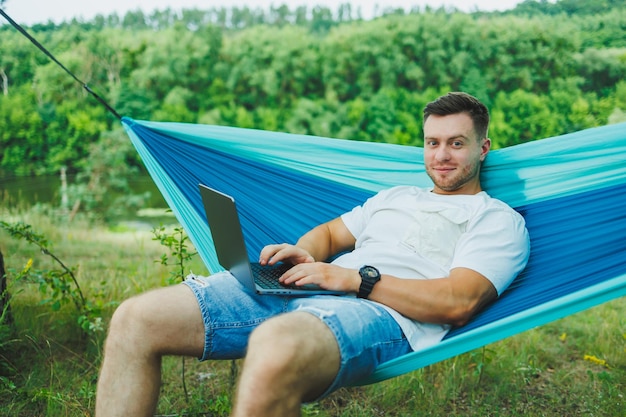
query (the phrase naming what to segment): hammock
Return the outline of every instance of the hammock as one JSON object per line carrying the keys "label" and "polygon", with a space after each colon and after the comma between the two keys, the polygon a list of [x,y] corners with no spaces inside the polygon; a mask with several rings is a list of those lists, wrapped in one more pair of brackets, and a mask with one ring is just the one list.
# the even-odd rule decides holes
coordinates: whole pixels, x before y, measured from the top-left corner
{"label": "hammock", "polygon": [[[531,238],[532,252],[527,267],[500,298],[477,315],[465,326],[453,329],[441,343],[382,364],[362,385],[381,381],[454,356],[624,295],[626,288],[626,123],[591,129],[493,151],[489,155],[483,169],[483,186],[491,195],[508,203],[525,217]],[[210,273],[221,270],[214,251],[198,188],[200,182],[234,196],[237,202],[247,247],[251,257],[256,258],[264,245],[273,242],[293,242],[307,230],[350,209],[381,189],[396,185],[432,186],[423,166],[423,149],[415,147],[325,138],[219,126],[149,122],[123,118],[122,123],[164,198],[189,236]]]}

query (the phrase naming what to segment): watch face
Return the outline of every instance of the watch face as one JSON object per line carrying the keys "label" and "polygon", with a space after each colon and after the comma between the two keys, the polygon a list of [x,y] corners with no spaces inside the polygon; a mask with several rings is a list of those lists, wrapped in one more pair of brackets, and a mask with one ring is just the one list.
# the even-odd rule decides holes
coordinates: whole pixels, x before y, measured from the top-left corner
{"label": "watch face", "polygon": [[362,268],[362,272],[369,277],[373,278],[378,276],[378,271],[374,268],[370,266],[366,266]]}

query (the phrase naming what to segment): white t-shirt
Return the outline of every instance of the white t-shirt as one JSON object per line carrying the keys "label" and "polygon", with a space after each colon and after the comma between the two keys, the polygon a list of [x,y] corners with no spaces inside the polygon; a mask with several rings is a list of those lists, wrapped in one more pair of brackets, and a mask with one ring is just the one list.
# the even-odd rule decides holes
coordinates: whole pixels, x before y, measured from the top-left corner
{"label": "white t-shirt", "polygon": [[[507,205],[483,192],[473,195],[436,195],[432,190],[409,186],[398,186],[380,192],[341,217],[346,226],[356,239],[355,250],[334,259],[333,264],[349,268],[359,268],[364,265],[371,265],[379,269],[380,273],[408,279],[430,279],[447,277],[453,268],[462,267],[471,269],[480,273],[492,282],[499,295],[504,291],[526,264],[529,254],[529,239],[523,217]],[[408,318],[384,305],[400,325],[413,349],[417,350],[438,343],[445,335],[451,326],[419,322]]]}

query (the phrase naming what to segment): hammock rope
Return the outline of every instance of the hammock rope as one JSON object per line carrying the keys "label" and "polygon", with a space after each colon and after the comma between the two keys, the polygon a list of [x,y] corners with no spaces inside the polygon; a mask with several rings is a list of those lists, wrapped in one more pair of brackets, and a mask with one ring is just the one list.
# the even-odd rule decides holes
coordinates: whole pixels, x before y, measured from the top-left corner
{"label": "hammock rope", "polygon": [[0,13],[12,26],[32,43],[57,65],[79,84],[92,96],[107,110],[116,118],[121,120],[122,116],[98,94],[94,91],[84,82],[80,79],[71,71],[66,67],[46,48],[36,39],[31,35],[20,25],[16,22],[0,7]]}

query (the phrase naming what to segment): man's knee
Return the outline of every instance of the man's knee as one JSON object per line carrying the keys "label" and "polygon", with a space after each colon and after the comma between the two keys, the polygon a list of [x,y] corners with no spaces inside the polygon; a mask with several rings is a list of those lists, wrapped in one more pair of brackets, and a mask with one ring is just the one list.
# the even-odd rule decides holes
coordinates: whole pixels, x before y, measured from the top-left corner
{"label": "man's knee", "polygon": [[110,346],[147,354],[201,356],[204,346],[204,324],[198,304],[192,291],[184,285],[178,285],[169,287],[159,288],[131,298],[123,302],[114,313],[109,328],[109,335],[107,341]]}
{"label": "man's knee", "polygon": [[266,358],[266,365],[296,369],[295,363],[305,366],[316,363],[320,358],[335,353],[339,356],[339,350],[334,335],[323,321],[309,313],[301,312],[294,312],[275,317],[265,322],[254,331],[249,339],[248,355],[258,353]]}
{"label": "man's knee", "polygon": [[301,401],[317,398],[330,384],[336,376],[340,365],[340,357],[339,348],[334,335],[325,323],[315,316],[304,312],[296,312],[278,316],[267,321],[258,327],[250,336],[248,351],[244,365],[244,374],[249,371],[249,375],[258,384],[257,389],[265,387],[280,387],[287,395],[293,395]]}
{"label": "man's knee", "polygon": [[145,320],[145,311],[142,307],[141,296],[136,296],[122,302],[114,312],[109,325],[109,331],[107,339],[107,346],[116,343],[127,344],[132,342],[132,338],[141,338],[142,328],[148,325],[142,322]]}
{"label": "man's knee", "polygon": [[308,313],[300,312],[293,312],[280,315],[272,318],[266,321],[253,331],[250,338],[250,346],[268,344],[275,347],[277,342],[280,342],[280,346],[297,348],[303,345],[313,342],[316,334],[329,331],[324,323],[316,317]]}

